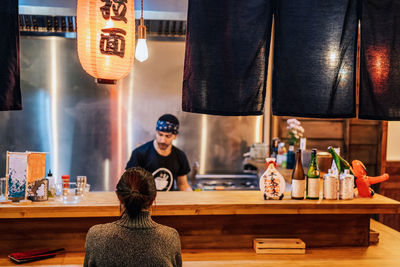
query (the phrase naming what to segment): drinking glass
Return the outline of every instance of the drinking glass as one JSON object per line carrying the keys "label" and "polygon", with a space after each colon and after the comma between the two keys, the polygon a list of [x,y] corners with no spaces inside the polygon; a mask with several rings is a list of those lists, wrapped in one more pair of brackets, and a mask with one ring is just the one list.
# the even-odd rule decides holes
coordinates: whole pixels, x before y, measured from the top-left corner
{"label": "drinking glass", "polygon": [[62,199],[63,203],[68,204],[74,204],[78,203],[81,199],[81,197],[82,196],[78,195],[78,191],[77,188],[63,188],[63,194]]}
{"label": "drinking glass", "polygon": [[0,180],[0,201],[4,201],[6,200],[6,196],[7,192],[6,191],[6,180],[7,178],[5,177],[1,177]]}
{"label": "drinking glass", "polygon": [[77,176],[76,181],[77,194],[82,195],[85,193],[85,190],[87,178],[86,176]]}

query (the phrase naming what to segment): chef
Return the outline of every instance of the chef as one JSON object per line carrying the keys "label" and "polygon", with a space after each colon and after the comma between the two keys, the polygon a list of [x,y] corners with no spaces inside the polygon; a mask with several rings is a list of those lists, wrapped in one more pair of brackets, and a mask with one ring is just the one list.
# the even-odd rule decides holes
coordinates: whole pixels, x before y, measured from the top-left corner
{"label": "chef", "polygon": [[147,170],[152,173],[155,179],[156,187],[158,191],[168,191],[172,190],[187,191],[192,191],[192,190],[187,181],[187,175],[190,171],[188,160],[184,152],[173,145],[171,142],[177,138],[179,129],[179,121],[174,115],[168,114],[163,114],[158,120],[156,126],[156,138],[133,150],[131,157],[127,164],[126,169],[133,167],[139,166]]}

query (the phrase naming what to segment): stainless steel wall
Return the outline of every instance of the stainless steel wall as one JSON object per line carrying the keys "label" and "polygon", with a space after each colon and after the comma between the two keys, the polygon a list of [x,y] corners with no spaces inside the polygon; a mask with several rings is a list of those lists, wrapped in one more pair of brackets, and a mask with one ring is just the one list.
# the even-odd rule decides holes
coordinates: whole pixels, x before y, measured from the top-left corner
{"label": "stainless steel wall", "polygon": [[164,113],[173,113],[181,120],[181,130],[175,145],[184,150],[188,157],[191,165],[197,161],[200,165],[200,173],[233,173],[241,171],[242,154],[247,151],[251,143],[262,141],[263,131],[263,116],[237,117],[225,117],[186,113],[181,111],[181,88],[183,73],[184,51],[184,41],[149,41],[149,60],[143,63],[135,62],[131,74],[114,86],[97,85],[92,77],[85,73],[78,60],[76,49],[76,40],[57,37],[21,37],[21,79],[24,111],[0,112],[0,175],[5,173],[6,151],[49,151],[46,163],[47,169],[51,168],[58,178],[63,174],[70,174],[73,180],[77,175],[88,175],[88,181],[96,191],[107,190],[114,190],[116,183],[123,170],[133,148],[155,138],[155,123],[158,117]]}

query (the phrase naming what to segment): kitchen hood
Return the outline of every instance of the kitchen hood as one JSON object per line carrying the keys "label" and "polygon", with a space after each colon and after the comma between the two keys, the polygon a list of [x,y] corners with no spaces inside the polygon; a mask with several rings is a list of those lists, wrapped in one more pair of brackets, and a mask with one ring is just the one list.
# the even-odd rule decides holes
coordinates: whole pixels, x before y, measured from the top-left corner
{"label": "kitchen hood", "polygon": [[[20,30],[21,35],[50,36],[48,35],[62,36],[72,38],[76,38],[76,12],[77,0],[20,0],[19,7]],[[144,10],[143,15],[148,33],[149,39],[155,39],[159,38],[164,39],[173,39],[178,40],[184,38],[186,30],[187,0],[144,0],[143,3]],[[135,9],[136,25],[138,25],[140,14],[140,0],[135,0]]]}
{"label": "kitchen hood", "polygon": [[[77,0],[19,0],[19,13],[23,15],[33,15],[56,16],[76,16],[76,10]],[[186,20],[187,14],[187,4],[188,0],[143,0],[144,10],[144,18],[150,20],[171,20],[182,21]],[[135,0],[136,17],[140,17],[140,0]]]}

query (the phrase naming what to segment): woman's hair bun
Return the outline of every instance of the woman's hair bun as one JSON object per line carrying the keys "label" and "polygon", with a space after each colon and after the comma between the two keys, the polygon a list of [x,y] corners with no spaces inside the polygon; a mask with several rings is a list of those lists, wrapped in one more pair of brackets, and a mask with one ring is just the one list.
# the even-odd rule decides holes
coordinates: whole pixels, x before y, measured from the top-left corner
{"label": "woman's hair bun", "polygon": [[120,200],[124,205],[126,211],[130,217],[135,217],[144,209],[148,209],[155,198],[156,194],[156,190],[154,178],[151,173],[140,167],[136,167],[128,169],[124,172],[119,181],[116,188],[116,192]]}

